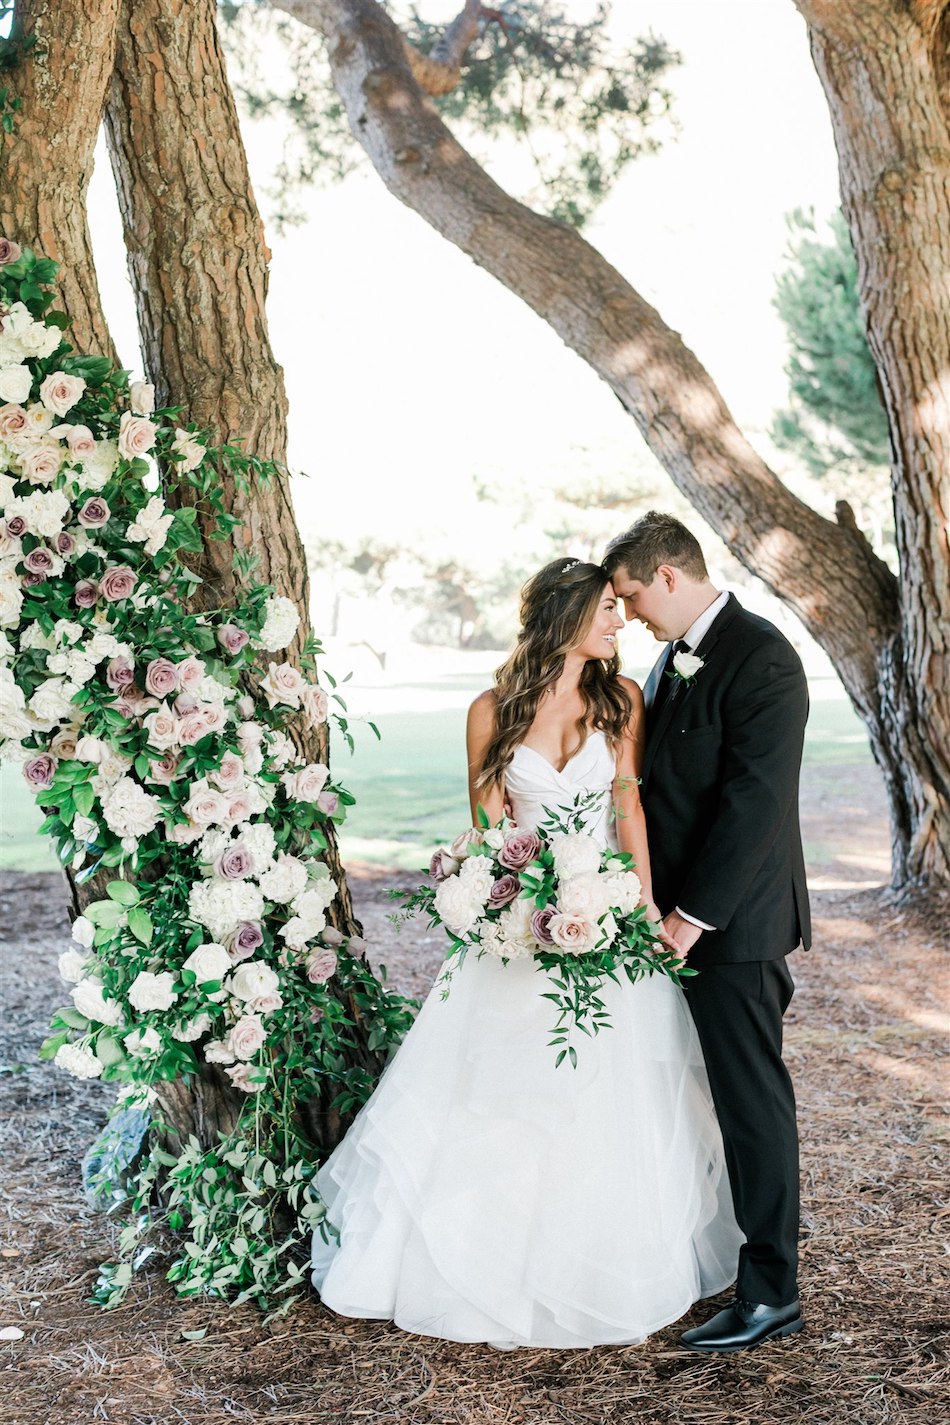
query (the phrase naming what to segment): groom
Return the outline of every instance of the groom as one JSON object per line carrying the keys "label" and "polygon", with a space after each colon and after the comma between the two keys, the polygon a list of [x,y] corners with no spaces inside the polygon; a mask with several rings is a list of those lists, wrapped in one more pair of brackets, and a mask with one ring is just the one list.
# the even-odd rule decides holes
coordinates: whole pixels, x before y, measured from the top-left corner
{"label": "groom", "polygon": [[645,684],[646,737],[641,786],[648,827],[654,895],[666,925],[700,974],[682,982],[700,1038],[723,1137],[737,1220],[747,1239],[739,1254],[735,1302],[681,1339],[694,1350],[731,1352],[798,1331],[802,1324],[796,1281],[799,1202],[797,1130],[793,1089],[782,1056],[782,1017],[794,990],[784,957],[810,939],[810,921],[798,813],[798,784],[808,700],[805,676],[797,654],[778,629],[711,585],[699,543],[675,517],[650,511],[608,545],[604,566],[627,612],[667,646]]}

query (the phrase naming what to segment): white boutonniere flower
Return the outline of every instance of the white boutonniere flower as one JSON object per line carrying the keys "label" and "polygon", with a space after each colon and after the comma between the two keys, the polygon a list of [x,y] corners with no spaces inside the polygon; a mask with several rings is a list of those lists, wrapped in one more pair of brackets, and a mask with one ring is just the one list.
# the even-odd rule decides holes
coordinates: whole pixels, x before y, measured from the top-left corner
{"label": "white boutonniere flower", "polygon": [[704,659],[688,652],[680,651],[675,654],[673,660],[673,676],[688,684],[692,682],[698,673],[704,666]]}

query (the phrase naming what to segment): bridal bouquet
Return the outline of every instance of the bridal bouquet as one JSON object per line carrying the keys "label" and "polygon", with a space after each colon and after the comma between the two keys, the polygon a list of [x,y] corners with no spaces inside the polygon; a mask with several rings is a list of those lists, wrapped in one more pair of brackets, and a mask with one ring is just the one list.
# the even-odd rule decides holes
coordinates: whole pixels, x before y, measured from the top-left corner
{"label": "bridal bouquet", "polygon": [[[488,821],[461,834],[450,847],[437,849],[429,868],[433,884],[390,894],[405,901],[405,913],[427,912],[432,925],[443,925],[451,942],[446,958],[461,966],[470,951],[508,961],[532,957],[546,973],[552,988],[544,994],[558,1009],[550,1044],[558,1048],[556,1067],[566,1058],[575,1067],[578,1058],[570,1037],[573,1027],[591,1036],[611,1024],[600,993],[607,978],[618,983],[621,970],[632,984],[644,975],[660,971],[674,980],[696,972],[682,966],[674,952],[661,943],[641,901],[641,886],[631,855],[604,848],[584,830],[584,815],[591,810],[588,797],[562,819],[555,814],[535,830],[521,829],[506,820],[493,827]],[[448,995],[453,967],[443,972],[444,995]]]}

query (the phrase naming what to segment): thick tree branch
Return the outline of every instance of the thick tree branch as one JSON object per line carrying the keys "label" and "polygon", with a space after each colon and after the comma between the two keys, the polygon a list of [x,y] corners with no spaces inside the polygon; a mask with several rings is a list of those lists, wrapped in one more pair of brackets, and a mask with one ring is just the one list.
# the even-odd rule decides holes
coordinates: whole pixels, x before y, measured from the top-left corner
{"label": "thick tree branch", "polygon": [[610,386],[674,481],[744,563],[786,601],[837,661],[857,702],[870,711],[876,706],[876,646],[896,628],[897,604],[895,579],[858,534],[824,519],[790,493],[745,440],[700,361],[628,282],[572,229],[532,212],[505,193],[456,141],[412,79],[398,30],[374,0],[294,0],[297,16],[327,36],[335,83],[345,104],[353,130],[391,191],[531,306]]}
{"label": "thick tree branch", "polygon": [[86,215],[86,196],[93,166],[93,155],[113,64],[119,0],[101,0],[92,6],[85,0],[24,0],[16,6],[16,26],[21,35],[37,33],[41,42],[31,55],[4,79],[22,103],[12,134],[4,138],[0,166],[0,232],[62,264],[59,284],[64,308],[73,321],[69,337],[78,350],[117,359],[100,300]]}
{"label": "thick tree branch", "polygon": [[[440,96],[451,92],[457,87],[466,53],[478,34],[480,21],[484,18],[496,18],[495,12],[488,12],[479,0],[465,0],[463,10],[446,28],[442,36],[428,55],[422,53],[400,34],[403,50],[415,81],[423,92],[433,96]],[[272,0],[272,8],[282,11],[312,28],[309,12],[312,8],[308,0]]]}

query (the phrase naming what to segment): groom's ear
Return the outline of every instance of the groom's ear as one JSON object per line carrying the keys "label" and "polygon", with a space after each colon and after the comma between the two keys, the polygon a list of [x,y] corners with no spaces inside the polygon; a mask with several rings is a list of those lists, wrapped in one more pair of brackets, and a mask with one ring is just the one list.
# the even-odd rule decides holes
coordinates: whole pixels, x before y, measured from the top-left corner
{"label": "groom's ear", "polygon": [[662,580],[670,593],[674,593],[680,578],[680,572],[673,566],[666,564],[661,564],[657,569],[654,577]]}

